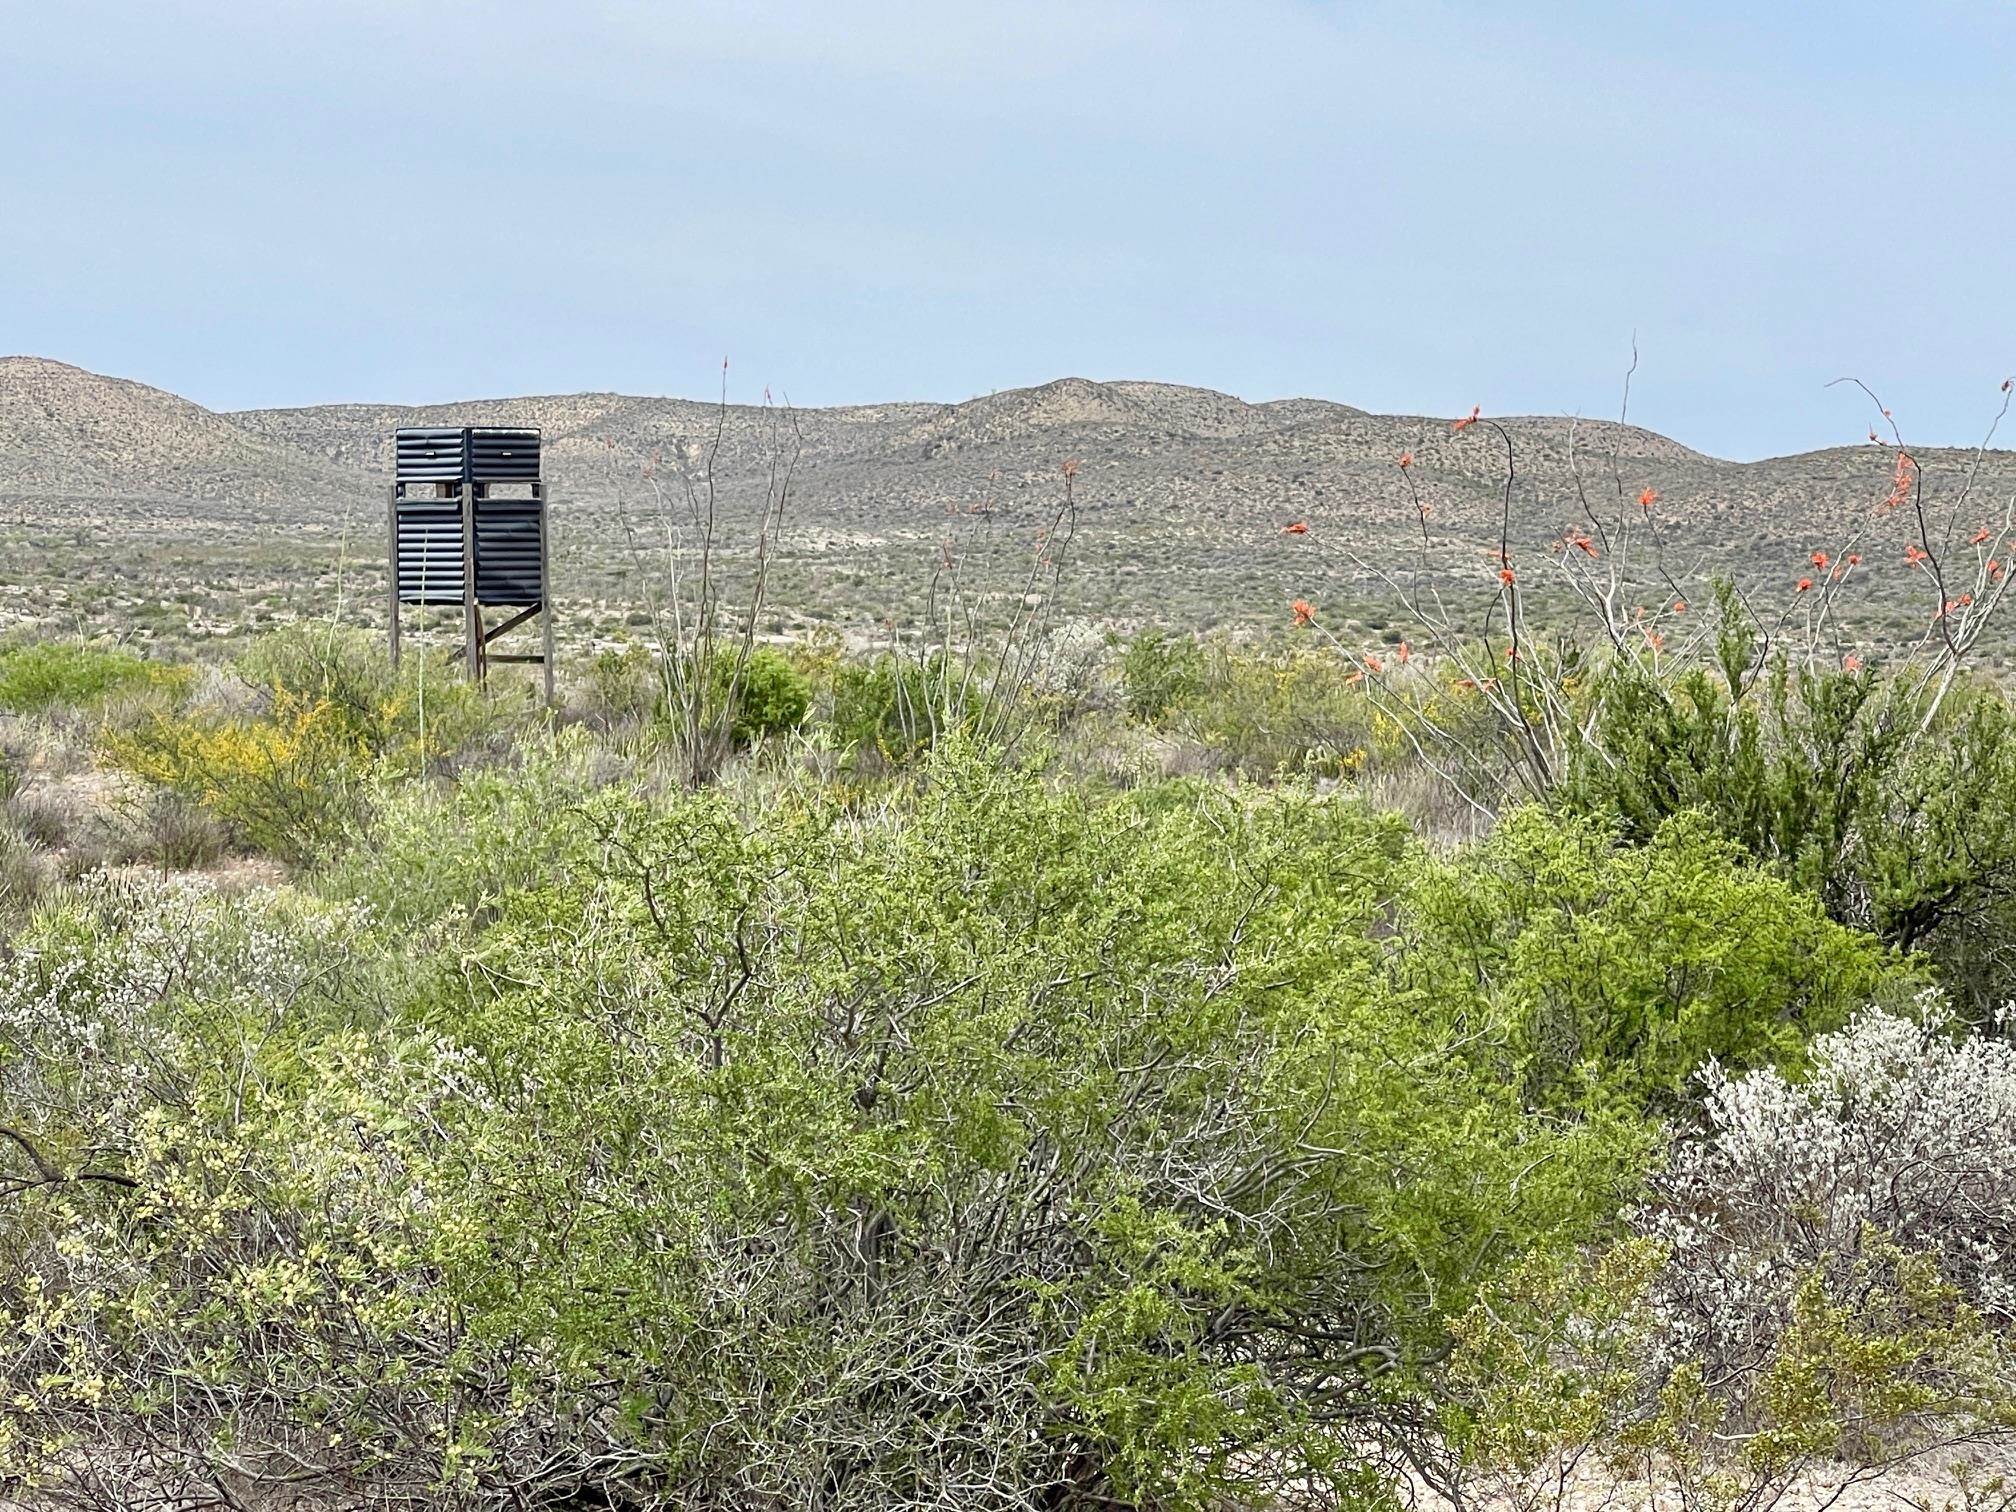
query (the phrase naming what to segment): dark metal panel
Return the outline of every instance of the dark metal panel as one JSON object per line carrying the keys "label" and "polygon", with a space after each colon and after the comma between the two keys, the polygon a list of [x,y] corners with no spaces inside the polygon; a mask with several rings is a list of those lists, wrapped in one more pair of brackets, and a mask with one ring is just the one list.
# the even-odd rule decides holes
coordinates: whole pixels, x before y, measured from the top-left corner
{"label": "dark metal panel", "polygon": [[[394,516],[392,534],[395,593],[400,603],[444,605],[470,602],[484,606],[535,606],[545,603],[545,531],[540,432],[532,427],[404,427],[395,436]],[[486,499],[489,484],[530,484],[531,497]],[[454,485],[454,498],[425,497],[437,483]],[[465,558],[473,553],[473,582],[466,575]]]}
{"label": "dark metal panel", "polygon": [[541,518],[544,506],[543,499],[487,499],[478,499],[475,508],[476,592],[480,603],[497,606],[524,605],[541,603],[545,596],[540,557]]}
{"label": "dark metal panel", "polygon": [[467,444],[472,479],[476,481],[536,481],[540,478],[541,440],[538,430],[526,428],[471,427],[468,434]]}
{"label": "dark metal panel", "polygon": [[395,572],[400,602],[423,604],[461,603],[464,595],[463,542],[459,499],[397,500],[394,507]]}
{"label": "dark metal panel", "polygon": [[464,428],[426,427],[401,429],[395,435],[395,478],[399,481],[459,481],[465,476],[467,462],[467,437]]}

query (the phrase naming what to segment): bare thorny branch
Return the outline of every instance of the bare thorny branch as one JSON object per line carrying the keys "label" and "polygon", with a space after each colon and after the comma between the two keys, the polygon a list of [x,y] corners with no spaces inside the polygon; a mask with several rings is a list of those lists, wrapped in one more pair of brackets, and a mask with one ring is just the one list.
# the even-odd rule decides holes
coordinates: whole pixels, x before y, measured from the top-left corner
{"label": "bare thorny branch", "polygon": [[617,468],[614,439],[605,437],[605,454],[625,540],[642,587],[667,714],[674,725],[688,782],[707,782],[727,756],[769,588],[772,559],[781,536],[804,443],[797,416],[787,398],[780,408],[766,388],[757,432],[763,448],[763,494],[748,550],[752,560],[740,606],[731,603],[725,573],[719,468],[730,416],[725,359],[714,421],[703,443],[679,450],[672,459],[677,496],[667,496],[661,451],[641,471],[652,501],[647,525],[655,525],[658,539],[647,548],[632,517],[626,481]]}

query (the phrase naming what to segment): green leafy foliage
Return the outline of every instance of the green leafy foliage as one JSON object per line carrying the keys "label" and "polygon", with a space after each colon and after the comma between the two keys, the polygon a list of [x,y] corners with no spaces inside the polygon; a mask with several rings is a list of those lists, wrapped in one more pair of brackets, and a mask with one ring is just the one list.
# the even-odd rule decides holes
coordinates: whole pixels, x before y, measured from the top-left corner
{"label": "green leafy foliage", "polygon": [[150,660],[125,650],[108,646],[50,641],[36,641],[0,650],[0,710],[22,713],[38,713],[59,707],[89,707],[117,693],[154,688],[177,689],[188,685],[189,668]]}
{"label": "green leafy foliage", "polygon": [[[1207,750],[1183,780],[1136,768],[1114,787],[989,733],[1072,720],[1076,684],[1027,675],[1000,694],[981,663],[888,655],[810,661],[759,647],[738,678],[731,758],[696,786],[649,652],[608,654],[558,722],[322,627],[264,642],[192,700],[119,702],[84,725],[125,780],[288,864],[287,881],[236,894],[204,882],[65,881],[26,830],[0,867],[10,919],[0,985],[0,1486],[98,1506],[122,1474],[191,1504],[287,1493],[425,1506],[1190,1508],[1393,1500],[1411,1476],[1454,1496],[1661,1467],[1705,1503],[1784,1484],[1826,1454],[1870,1458],[2008,1418],[2005,1354],[1938,1257],[1979,1254],[1982,1205],[1951,1212],[1929,1176],[1910,1207],[1939,1254],[1837,1242],[1755,1330],[1741,1371],[1683,1327],[1656,1207],[1733,1087],[1793,1086],[1854,1012],[1977,967],[1992,981],[2008,709],[1986,689],[1948,699],[1926,739],[1897,733],[1931,706],[1889,677],[1718,673],[1575,665],[1571,676],[1604,737],[1552,792],[1462,844],[1371,805],[1398,778],[1442,780],[1390,715],[1390,692],[1316,654],[1142,635],[1110,664],[1129,714],[1101,726],[1149,751]],[[1481,690],[1394,656],[1445,732],[1469,729]],[[1689,1197],[1688,1221],[1721,1236],[1742,1216],[1729,1182]],[[9,729],[37,783],[53,755]],[[829,740],[771,740],[816,716]],[[1760,1318],[1752,1285],[1715,1305]]]}
{"label": "green leafy foliage", "polygon": [[1204,652],[1193,636],[1173,634],[1153,627],[1136,632],[1127,642],[1118,663],[1127,713],[1134,719],[1151,724],[1160,722],[1170,711],[1198,696],[1205,684]]}
{"label": "green leafy foliage", "polygon": [[[36,1402],[37,1424],[86,1438],[150,1402],[164,1373],[224,1369],[227,1385],[166,1434],[182,1466],[217,1436],[342,1434],[370,1450],[363,1470],[493,1505],[539,1474],[588,1485],[617,1472],[726,1502],[801,1504],[836,1482],[861,1506],[940,1496],[978,1482],[1005,1506],[1032,1486],[1200,1509],[1241,1492],[1258,1452],[1341,1486],[1366,1472],[1311,1404],[1403,1395],[1477,1285],[1522,1254],[1601,1232],[1649,1147],[1652,1131],[1624,1112],[1539,1117],[1395,982],[1377,924],[1413,857],[1401,828],[1347,803],[1186,787],[1097,800],[950,749],[873,817],[851,815],[815,787],[785,787],[748,809],[730,793],[584,798],[530,867],[508,841],[474,869],[492,880],[441,905],[481,927],[466,958],[400,964],[412,918],[345,942],[346,967],[315,986],[331,1012],[297,1013],[287,970],[231,986],[206,974],[131,1002],[119,1038],[164,1058],[171,1101],[92,1122],[54,1117],[32,1135],[40,1151],[81,1151],[136,1187],[66,1177],[63,1203],[9,1215],[34,1274],[72,1299],[24,1333],[17,1368],[90,1376],[90,1399],[53,1387]],[[539,806],[474,788],[429,827],[389,814],[392,873],[460,828],[532,835]],[[31,953],[43,981],[135,929],[86,913]],[[278,1327],[286,1341],[290,1408],[265,1419],[277,1367],[251,1340]],[[392,1017],[346,1029],[363,984],[403,982]],[[144,1326],[105,1327],[136,1283],[151,1300]],[[52,1245],[65,1230],[92,1234],[89,1272]]]}
{"label": "green leafy foliage", "polygon": [[732,704],[731,737],[738,746],[797,729],[805,722],[812,702],[812,681],[785,653],[769,646],[755,646],[741,659],[724,653],[716,659],[713,676],[719,698]]}
{"label": "green leafy foliage", "polygon": [[1946,970],[1949,987],[1970,1012],[1983,1017],[2016,992],[2016,961],[2007,942],[2016,911],[2016,722],[2005,699],[1984,691],[1950,700],[1934,714],[1926,687],[1869,673],[1769,670],[1758,687],[1739,692],[1729,673],[1696,667],[1672,679],[1658,679],[1641,667],[1619,666],[1599,687],[1603,756],[1588,751],[1573,767],[1558,796],[1573,811],[1619,820],[1627,837],[1641,841],[1674,815],[1694,810],[1776,872],[1823,900],[1832,916],[1904,949],[1926,952]]}
{"label": "green leafy foliage", "polygon": [[1642,847],[1626,846],[1597,821],[1565,819],[1532,808],[1515,812],[1480,846],[1429,864],[1403,919],[1408,977],[1437,1011],[1471,1018],[1483,1032],[1473,1053],[1490,1057],[1535,1106],[1580,1106],[1612,1096],[1670,1108],[1687,1096],[1691,1074],[1711,1058],[1734,1070],[1796,1056],[1808,1035],[1837,1027],[1900,971],[1875,941],[1830,920],[1816,900],[1754,864],[1699,815],[1683,814],[1662,825]]}

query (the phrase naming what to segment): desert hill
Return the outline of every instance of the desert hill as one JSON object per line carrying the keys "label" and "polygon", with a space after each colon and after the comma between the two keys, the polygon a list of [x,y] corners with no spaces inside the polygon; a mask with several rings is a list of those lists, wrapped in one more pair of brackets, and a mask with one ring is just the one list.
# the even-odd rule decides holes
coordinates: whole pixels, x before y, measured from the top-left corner
{"label": "desert hill", "polygon": [[[1216,624],[1277,622],[1288,597],[1321,597],[1375,620],[1385,595],[1374,571],[1412,561],[1421,537],[1410,480],[1429,510],[1429,549],[1439,571],[1476,574],[1496,539],[1506,460],[1496,428],[1453,432],[1447,418],[1379,414],[1313,398],[1253,403],[1191,386],[1069,378],[956,403],[911,402],[800,410],[606,393],[473,400],[422,406],[351,404],[217,413],[156,389],[37,358],[0,359],[0,515],[24,533],[0,580],[0,613],[106,618],[101,589],[126,613],[153,603],[165,621],[283,617],[329,593],[339,563],[360,603],[373,604],[392,431],[409,424],[532,424],[543,430],[557,499],[558,580],[599,634],[635,614],[641,570],[629,530],[711,455],[728,530],[753,510],[780,452],[797,455],[777,603],[784,618],[878,625],[912,611],[942,542],[981,521],[1011,556],[1054,512],[1065,459],[1078,461],[1072,606],[1095,619]],[[1884,447],[1847,447],[1745,464],[1716,459],[1634,425],[1534,415],[1496,420],[1514,446],[1513,538],[1525,551],[1546,545],[1580,517],[1582,497],[1610,502],[1656,488],[1673,551],[1756,582],[1791,582],[1812,550],[1839,538],[1888,491],[1892,458]],[[1982,456],[1968,507],[1996,520],[2016,491],[2016,452]],[[1949,497],[1977,465],[1969,451],[1920,452],[1928,489]],[[1874,548],[1903,550],[1894,516],[1879,529]],[[1306,520],[1309,535],[1284,541],[1283,525]],[[1898,583],[1900,625],[1917,612]]]}
{"label": "desert hill", "polygon": [[35,357],[0,357],[0,491],[28,495],[173,498],[259,502],[357,486],[352,472],[162,390]]}

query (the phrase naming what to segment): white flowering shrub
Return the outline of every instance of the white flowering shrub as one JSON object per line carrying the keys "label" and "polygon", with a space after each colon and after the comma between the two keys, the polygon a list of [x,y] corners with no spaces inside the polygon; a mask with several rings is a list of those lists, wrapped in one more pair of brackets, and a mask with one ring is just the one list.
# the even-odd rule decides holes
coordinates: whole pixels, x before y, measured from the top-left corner
{"label": "white flowering shrub", "polygon": [[1711,1068],[1706,1095],[1707,1138],[1680,1144],[1636,1222],[1641,1232],[1668,1245],[1672,1257],[1656,1290],[1670,1356],[1700,1359],[1712,1374],[1753,1369],[1769,1355],[1793,1311],[1801,1287],[1817,1274],[1838,1287],[1877,1245],[1930,1256],[1945,1279],[1996,1325],[2016,1323],[2016,1050],[2000,1039],[1955,1032],[1941,998],[1927,993],[1908,1014],[1867,1011],[1845,1028],[1814,1039],[1803,1075],[1764,1069],[1733,1079]]}
{"label": "white flowering shrub", "polygon": [[2016,1317],[2016,1170],[2016,1047],[1959,1028],[1944,998],[1928,992],[1903,1013],[1866,1010],[1841,1029],[1814,1037],[1799,1070],[1707,1071],[1703,1130],[1678,1140],[1619,1244],[1564,1257],[1537,1255],[1492,1288],[1454,1329],[1455,1349],[1436,1386],[1445,1441],[1455,1461],[1445,1478],[1514,1507],[1557,1505],[1581,1473],[1673,1487],[1684,1503],[1768,1508],[1796,1486],[1840,1489],[1903,1457],[2002,1437],[2016,1418],[2016,1366],[2007,1341]]}
{"label": "white flowering shrub", "polygon": [[[381,1421],[401,1408],[383,1403],[390,1364],[379,1342],[420,1305],[401,1263],[409,1217],[382,1200],[398,1172],[388,1167],[383,1098],[359,1098],[338,1073],[362,1041],[344,1028],[357,978],[362,911],[274,892],[233,899],[198,883],[98,877],[34,919],[0,958],[0,1496],[31,1488],[46,1506],[114,1507],[138,1485],[165,1507],[221,1504],[217,1486],[263,1471],[279,1455],[298,1472],[311,1455],[360,1457],[333,1420],[369,1401]],[[374,1055],[371,1085],[414,1107],[407,1083],[435,1075],[429,1058],[412,1067]],[[430,1397],[403,1415],[436,1410]]]}

